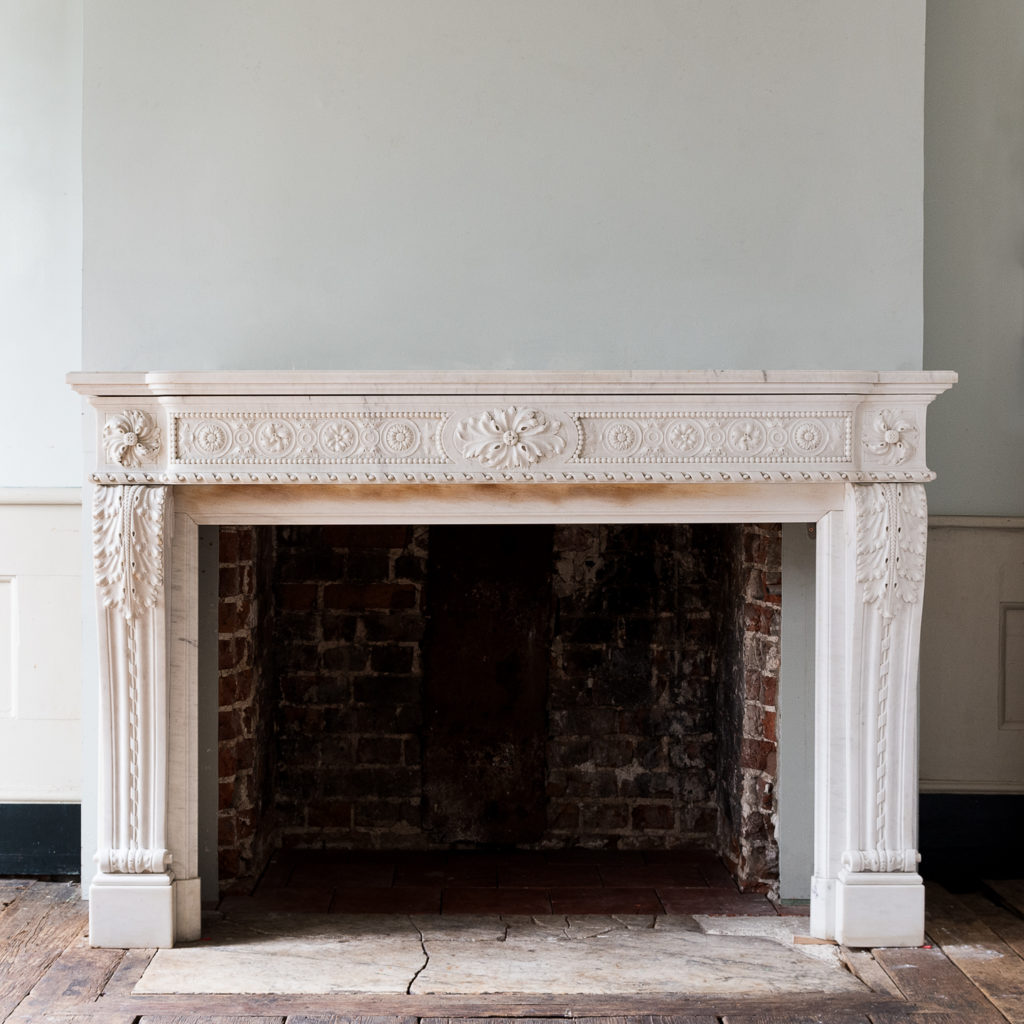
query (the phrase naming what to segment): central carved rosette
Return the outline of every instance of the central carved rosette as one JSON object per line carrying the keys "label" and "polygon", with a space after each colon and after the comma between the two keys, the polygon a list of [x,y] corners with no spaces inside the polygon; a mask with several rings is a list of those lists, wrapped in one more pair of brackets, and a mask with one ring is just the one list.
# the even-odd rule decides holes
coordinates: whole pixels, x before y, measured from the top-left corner
{"label": "central carved rosette", "polygon": [[550,420],[544,413],[534,409],[511,406],[505,409],[497,409],[464,419],[457,425],[455,440],[465,458],[475,459],[488,468],[497,469],[527,468],[546,458],[559,454],[566,448],[566,441],[561,432],[561,422]]}

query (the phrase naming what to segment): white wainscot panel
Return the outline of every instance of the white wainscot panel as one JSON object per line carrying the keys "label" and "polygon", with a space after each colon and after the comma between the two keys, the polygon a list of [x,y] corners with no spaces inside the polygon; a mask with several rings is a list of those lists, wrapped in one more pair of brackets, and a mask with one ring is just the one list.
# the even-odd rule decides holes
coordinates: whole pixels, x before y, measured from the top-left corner
{"label": "white wainscot panel", "polygon": [[0,577],[0,719],[12,717],[15,712],[14,704],[16,673],[14,661],[16,649],[16,632],[17,628],[15,614],[17,606],[16,579],[9,577]]}
{"label": "white wainscot panel", "polygon": [[75,801],[81,795],[80,652],[81,637],[80,510],[76,490],[71,497],[34,502],[19,495],[0,493],[0,801]]}
{"label": "white wainscot panel", "polygon": [[961,517],[935,517],[930,528],[921,653],[921,790],[925,792],[976,793],[1024,792],[1024,528],[1024,519]]}

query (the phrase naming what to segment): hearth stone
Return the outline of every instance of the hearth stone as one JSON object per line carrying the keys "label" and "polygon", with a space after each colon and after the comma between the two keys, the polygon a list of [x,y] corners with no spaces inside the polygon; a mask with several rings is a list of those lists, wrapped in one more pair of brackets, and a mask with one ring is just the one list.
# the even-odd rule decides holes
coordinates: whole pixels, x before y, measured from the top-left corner
{"label": "hearth stone", "polygon": [[267,373],[175,374],[72,374],[71,382],[97,409],[94,547],[99,618],[101,695],[100,872],[91,889],[91,942],[160,945],[198,937],[196,569],[199,523],[814,522],[817,536],[815,735],[815,849],[811,925],[814,935],[874,945],[921,942],[924,906],[915,850],[917,673],[927,516],[923,484],[934,477],[924,462],[925,407],[956,380],[950,373],[798,372],[701,373],[408,375]]}

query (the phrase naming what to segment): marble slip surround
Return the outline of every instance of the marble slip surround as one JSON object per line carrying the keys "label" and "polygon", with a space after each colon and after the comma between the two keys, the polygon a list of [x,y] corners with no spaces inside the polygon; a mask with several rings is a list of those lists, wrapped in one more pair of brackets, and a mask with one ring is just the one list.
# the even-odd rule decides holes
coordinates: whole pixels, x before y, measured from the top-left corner
{"label": "marble slip surround", "polygon": [[814,857],[811,932],[852,945],[915,945],[923,941],[924,890],[916,867],[917,672],[927,524],[925,419],[928,403],[955,382],[955,374],[931,372],[761,372],[546,374],[76,373],[68,379],[96,410],[93,547],[100,640],[101,731],[99,871],[90,889],[90,940],[94,946],[167,946],[199,937],[198,816],[197,530],[201,524],[635,522],[814,522],[817,526]]}

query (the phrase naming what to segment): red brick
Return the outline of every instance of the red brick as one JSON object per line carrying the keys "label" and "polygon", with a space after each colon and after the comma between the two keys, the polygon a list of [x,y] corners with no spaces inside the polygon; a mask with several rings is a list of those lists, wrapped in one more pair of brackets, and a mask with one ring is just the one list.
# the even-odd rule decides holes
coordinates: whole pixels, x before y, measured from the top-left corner
{"label": "red brick", "polygon": [[330,547],[349,547],[402,548],[408,545],[412,538],[412,527],[401,525],[347,525],[337,524],[323,527],[322,534],[323,542]]}
{"label": "red brick", "polygon": [[236,771],[236,761],[233,747],[226,744],[220,744],[218,751],[218,777],[222,779],[230,778],[234,776]]}
{"label": "red brick", "polygon": [[238,530],[238,562],[247,562],[251,560],[253,556],[254,542],[254,532],[252,527],[240,527]]}
{"label": "red brick", "polygon": [[577,832],[579,828],[579,806],[574,803],[556,803],[552,802],[548,810],[548,828],[554,832],[563,831]]}
{"label": "red brick", "polygon": [[288,610],[307,611],[315,607],[318,587],[316,583],[289,583],[281,585],[278,589],[278,595],[279,607]]}
{"label": "red brick", "polygon": [[219,809],[222,811],[230,808],[234,801],[235,785],[234,779],[218,783],[218,797]]}
{"label": "red brick", "polygon": [[218,873],[222,879],[233,879],[237,877],[239,873],[240,861],[238,852],[230,846],[218,850]]}
{"label": "red brick", "polygon": [[741,767],[767,772],[774,775],[776,770],[776,744],[765,741],[744,738],[741,745],[740,761]]}
{"label": "red brick", "polygon": [[309,803],[307,811],[307,819],[310,826],[316,828],[323,828],[340,827],[347,830],[351,828],[353,807],[352,802],[336,800],[322,800]]}
{"label": "red brick", "polygon": [[218,643],[218,669],[222,671],[233,669],[237,663],[236,642],[234,637],[229,636],[219,638]]}
{"label": "red brick", "polygon": [[403,761],[403,740],[399,737],[360,737],[357,743],[356,754],[357,762],[364,765],[401,765]]}
{"label": "red brick", "polygon": [[344,610],[373,609],[408,609],[416,606],[418,598],[416,586],[408,584],[377,583],[362,586],[350,584],[337,584],[324,586],[324,606],[331,609]]}
{"label": "red brick", "polygon": [[237,562],[238,558],[238,535],[234,528],[221,527],[219,533],[219,560],[221,564],[233,564]]}
{"label": "red brick", "polygon": [[637,831],[660,830],[668,830],[673,828],[675,824],[673,806],[667,803],[659,804],[641,805],[635,806],[632,811],[632,828]]}
{"label": "red brick", "polygon": [[222,566],[219,571],[219,594],[221,599],[239,594],[239,572],[237,566]]}
{"label": "red brick", "polygon": [[218,844],[225,846],[233,846],[236,840],[235,819],[233,816],[222,815],[218,819]]}
{"label": "red brick", "polygon": [[237,678],[234,672],[220,674],[218,682],[218,701],[221,706],[230,706],[236,702],[238,690],[237,685]]}
{"label": "red brick", "polygon": [[629,810],[627,806],[620,804],[593,804],[589,806],[585,805],[581,808],[581,818],[583,830],[592,833],[601,833],[622,831],[629,828]]}

